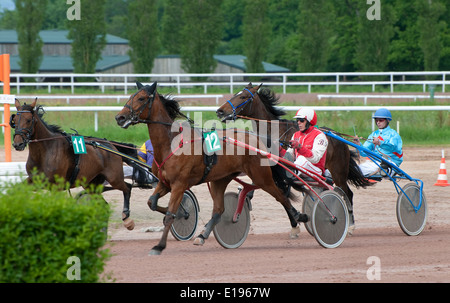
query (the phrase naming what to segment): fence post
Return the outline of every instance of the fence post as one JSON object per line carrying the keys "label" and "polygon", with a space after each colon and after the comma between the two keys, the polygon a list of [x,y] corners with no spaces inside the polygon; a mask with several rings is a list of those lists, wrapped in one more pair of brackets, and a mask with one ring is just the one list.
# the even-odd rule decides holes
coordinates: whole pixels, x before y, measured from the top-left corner
{"label": "fence post", "polygon": [[[5,156],[5,162],[11,162],[11,131],[9,123],[10,115],[10,106],[9,102],[13,102],[11,100],[5,102],[4,107],[4,124],[0,124],[1,126],[5,127],[4,132]],[[10,94],[10,54],[4,54],[0,56],[0,79],[3,83],[3,92],[6,96]]]}
{"label": "fence post", "polygon": [[336,74],[336,93],[339,93],[339,74]]}

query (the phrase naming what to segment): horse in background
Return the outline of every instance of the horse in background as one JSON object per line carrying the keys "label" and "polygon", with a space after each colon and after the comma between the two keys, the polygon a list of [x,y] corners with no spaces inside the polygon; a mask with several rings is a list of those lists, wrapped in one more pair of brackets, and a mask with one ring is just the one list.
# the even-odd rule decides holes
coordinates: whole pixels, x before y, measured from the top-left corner
{"label": "horse in background", "polygon": [[[292,136],[299,129],[296,121],[280,118],[287,113],[282,110],[275,107],[279,104],[279,99],[272,90],[261,88],[261,85],[253,87],[251,81],[244,89],[236,94],[216,111],[217,116],[223,121],[230,120],[236,120],[237,118],[250,119],[254,119],[259,129],[261,121],[267,122],[267,133],[271,134],[272,123],[277,123],[278,129],[278,137],[272,139],[279,142],[284,149],[289,148],[288,143]],[[342,189],[348,198],[348,209],[352,218],[353,193],[348,185],[350,184],[358,188],[364,188],[373,185],[361,172],[358,166],[358,153],[350,150],[347,144],[334,138],[328,136],[328,144],[325,167],[331,172],[332,179],[336,186]],[[329,130],[333,131],[328,128],[322,128]]]}
{"label": "horse in background", "polygon": [[134,223],[130,216],[130,209],[131,185],[124,181],[123,162],[128,160],[112,153],[93,146],[90,142],[100,142],[105,146],[113,150],[118,151],[137,158],[137,152],[134,145],[110,141],[92,137],[86,137],[86,154],[75,154],[70,135],[66,134],[59,126],[47,124],[42,118],[44,114],[43,106],[37,104],[37,98],[29,105],[24,102],[23,106],[18,99],[14,102],[18,113],[11,115],[10,124],[15,130],[14,134],[13,147],[18,151],[22,151],[29,145],[29,153],[26,165],[27,177],[26,182],[32,182],[33,171],[36,167],[38,173],[43,173],[50,183],[56,183],[56,176],[61,177],[70,184],[69,188],[74,188],[79,181],[86,190],[92,185],[96,186],[103,185],[106,180],[112,187],[104,187],[104,191],[115,189],[122,191],[124,200],[122,218],[125,228],[134,229]]}

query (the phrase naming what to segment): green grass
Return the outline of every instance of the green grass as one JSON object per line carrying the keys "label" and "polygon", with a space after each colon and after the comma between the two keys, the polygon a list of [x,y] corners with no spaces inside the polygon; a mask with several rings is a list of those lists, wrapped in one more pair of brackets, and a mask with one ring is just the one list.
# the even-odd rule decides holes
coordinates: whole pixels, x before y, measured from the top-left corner
{"label": "green grass", "polygon": [[[99,137],[122,142],[127,142],[139,145],[148,139],[147,126],[140,124],[132,126],[125,130],[117,126],[114,117],[117,112],[98,112],[99,132],[94,132],[94,112],[73,112],[48,112],[43,116],[46,123],[59,125],[62,129],[69,133],[74,133],[75,129],[79,134]],[[391,124],[392,128],[396,129],[396,122],[400,121],[400,132],[405,145],[450,145],[450,119],[448,111],[392,111],[394,119]],[[338,111],[326,112],[320,111],[318,125],[329,127],[337,131],[353,135],[355,131],[360,136],[368,136],[372,130],[371,111],[355,112]],[[348,100],[324,99],[314,103],[314,106],[359,106],[363,105],[363,100]],[[411,101],[407,102],[402,101],[401,106],[413,105],[418,106],[444,104],[440,102],[421,99],[415,102]],[[211,112],[202,112],[202,121],[195,121],[197,125],[203,125],[206,120],[217,120],[215,113]],[[352,92],[370,91],[371,87],[351,86],[342,86],[341,93],[344,88]],[[203,94],[203,87],[194,87],[189,89],[183,89],[182,93]],[[228,93],[229,88],[211,87],[207,93]],[[89,87],[83,89],[82,93],[97,94],[99,89]],[[173,93],[175,88],[160,87],[159,91],[163,94]],[[32,94],[47,94],[47,89],[39,90],[28,88]],[[288,92],[298,92],[306,87],[287,87]],[[400,104],[386,99],[386,103],[375,103],[379,106]],[[57,94],[64,94],[71,93],[69,89],[53,90]],[[102,105],[118,105],[116,101],[102,101]],[[104,94],[123,94],[123,91],[117,91],[109,90]],[[281,93],[282,87],[271,87],[277,94]],[[282,106],[300,106],[291,102],[284,102]],[[94,99],[84,105],[99,105]],[[285,118],[292,119],[294,112],[288,112]],[[0,138],[0,145],[4,146],[4,137],[3,134]],[[376,88],[388,91],[389,87],[384,88],[380,86]],[[422,89],[421,85],[414,86],[418,91]],[[399,85],[398,88],[413,87]],[[54,104],[42,104],[46,107]],[[21,93],[25,93],[25,89],[21,89]],[[65,102],[58,105],[66,106]],[[192,111],[189,116],[194,117]],[[335,89],[330,86],[326,89]],[[439,87],[435,90],[440,91]],[[120,105],[125,104],[121,101]]]}
{"label": "green grass", "polygon": [[[75,133],[75,129],[80,135],[99,137],[122,142],[126,142],[140,145],[148,139],[148,133],[147,126],[143,124],[131,126],[127,129],[123,129],[118,126],[114,118],[117,112],[98,112],[99,129],[97,133],[94,130],[94,112],[47,112],[44,116],[44,120],[49,124],[55,124],[60,126],[64,130],[69,133]],[[393,120],[390,126],[395,129],[398,120],[400,124],[400,133],[405,145],[450,145],[450,119],[449,112],[437,111],[393,111]],[[324,111],[320,111],[318,125],[321,126],[326,126],[340,132],[352,135],[356,132],[360,136],[367,137],[372,131],[372,127],[371,112]],[[214,112],[203,112],[201,116],[201,121],[197,120],[195,123],[203,126],[206,121],[211,120],[217,120]],[[292,119],[294,112],[289,112],[284,118]],[[4,136],[0,136],[0,145],[4,146]],[[418,105],[421,103],[417,102],[411,104]],[[191,118],[195,117],[191,112]]]}
{"label": "green grass", "polygon": [[[106,87],[103,93],[101,91],[100,87],[75,87],[75,94],[114,94],[123,95],[125,91],[121,88],[115,89]],[[340,82],[339,93],[372,93],[372,85],[347,85],[343,82]],[[399,84],[394,86],[394,92],[423,93],[423,85],[405,85]],[[33,94],[42,95],[49,94],[47,87],[39,86],[37,87],[20,87],[20,94]],[[311,88],[311,93],[336,93],[336,85],[313,85]],[[226,86],[207,86],[207,94],[226,94],[230,93],[230,89],[228,85]],[[204,94],[204,86],[194,86],[192,87],[181,87],[181,94]],[[305,85],[294,85],[290,86],[286,86],[286,93],[308,93],[308,87]],[[72,94],[70,87],[64,87],[58,88],[52,87],[50,94],[59,95]],[[158,91],[163,94],[169,94],[167,93],[177,94],[177,89],[174,85],[173,87],[159,86]],[[375,93],[391,93],[390,85],[375,85]],[[270,87],[277,93],[283,93],[283,88],[280,81],[280,85]],[[234,84],[233,89],[235,93],[242,89],[239,85]],[[435,92],[442,92],[442,85],[436,85]],[[17,95],[17,90],[14,86],[11,90],[11,94]],[[135,89],[129,85],[127,93],[132,93]],[[253,81],[256,86],[265,81]],[[427,86],[427,93],[429,93],[429,87]],[[328,80],[331,82],[335,80]]]}

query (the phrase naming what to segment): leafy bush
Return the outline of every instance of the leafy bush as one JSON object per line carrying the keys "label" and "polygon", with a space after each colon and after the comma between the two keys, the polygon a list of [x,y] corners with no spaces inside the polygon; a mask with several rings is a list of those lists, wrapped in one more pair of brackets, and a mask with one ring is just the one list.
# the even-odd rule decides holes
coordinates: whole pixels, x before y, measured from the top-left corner
{"label": "leafy bush", "polygon": [[5,185],[6,190],[0,194],[0,282],[94,282],[98,281],[99,274],[103,272],[104,263],[110,256],[109,251],[103,248],[107,238],[107,229],[110,210],[100,194],[94,190],[88,198],[78,199],[69,196],[65,190],[68,186],[61,180],[55,185],[50,185],[42,175],[33,178],[33,184],[18,183]]}

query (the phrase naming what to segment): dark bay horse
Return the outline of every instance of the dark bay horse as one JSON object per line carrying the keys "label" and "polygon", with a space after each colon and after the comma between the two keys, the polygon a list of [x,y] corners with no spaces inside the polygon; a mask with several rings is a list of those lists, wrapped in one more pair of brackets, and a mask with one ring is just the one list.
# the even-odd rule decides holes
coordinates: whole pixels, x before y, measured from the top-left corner
{"label": "dark bay horse", "polygon": [[[186,118],[180,111],[179,102],[167,98],[157,93],[156,82],[151,85],[144,86],[138,82],[138,91],[130,97],[124,107],[116,116],[117,124],[123,128],[127,128],[131,125],[139,123],[146,123],[154,148],[154,157],[153,170],[160,179],[154,193],[149,199],[148,203],[151,210],[157,210],[157,202],[159,197],[171,192],[168,206],[165,210],[163,234],[158,245],[154,246],[150,254],[160,254],[166,246],[169,229],[182,199],[184,191],[193,186],[206,182],[210,182],[210,191],[213,202],[213,208],[212,217],[194,243],[201,245],[219,221],[224,210],[224,193],[228,184],[241,173],[248,175],[252,180],[254,185],[272,195],[276,200],[282,204],[292,218],[299,222],[304,222],[308,220],[307,216],[298,212],[291,204],[289,195],[276,185],[272,171],[276,170],[276,166],[261,165],[268,162],[267,158],[257,153],[252,153],[248,150],[221,141],[223,148],[214,155],[213,166],[207,163],[203,146],[202,130],[191,128],[189,123],[181,123],[174,119],[181,118]],[[231,130],[232,136],[242,142],[249,142],[253,139],[249,133]],[[218,137],[222,140],[225,134],[230,135],[222,130],[217,129]],[[258,139],[254,136],[253,141]]]}
{"label": "dark bay horse", "polygon": [[137,154],[135,149],[120,146],[125,143],[112,142],[102,139],[86,137],[86,154],[75,155],[70,135],[61,130],[59,126],[47,124],[42,118],[44,112],[42,106],[37,106],[37,98],[28,106],[25,102],[22,106],[17,98],[15,102],[17,114],[12,115],[10,121],[11,127],[15,129],[13,147],[18,151],[22,151],[29,144],[29,153],[26,165],[27,177],[26,182],[32,182],[33,171],[35,167],[38,173],[43,173],[50,183],[56,183],[56,176],[63,178],[70,183],[70,188],[75,188],[77,180],[82,181],[82,185],[86,189],[93,185],[101,185],[107,180],[112,188],[104,188],[104,190],[115,189],[123,191],[124,202],[122,218],[125,226],[129,229],[134,229],[134,223],[130,217],[129,203],[131,194],[131,185],[124,181],[122,157],[88,144],[90,139],[101,141],[102,145],[116,151],[118,150],[129,155]]}
{"label": "dark bay horse", "polygon": [[[278,127],[278,137],[273,139],[280,142],[283,148],[287,149],[288,143],[292,136],[298,129],[297,121],[282,119],[280,118],[287,113],[275,107],[279,104],[279,99],[272,90],[261,88],[260,90],[261,85],[254,87],[250,82],[244,89],[236,94],[219,108],[216,113],[222,121],[231,120],[238,118],[249,119],[254,119],[259,129],[261,120],[267,123],[267,134],[271,134],[272,123]],[[349,212],[352,213],[353,197],[353,193],[347,184],[351,184],[358,188],[373,185],[362,174],[358,166],[358,154],[350,150],[347,144],[334,138],[328,137],[328,144],[325,167],[330,171],[334,183],[344,191],[348,198],[351,205],[349,205]]]}

